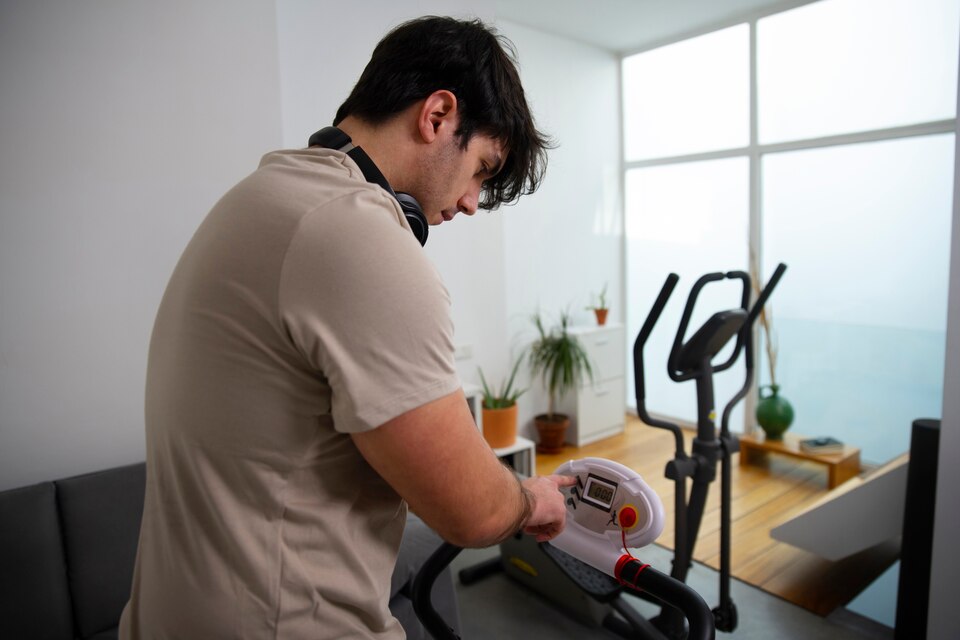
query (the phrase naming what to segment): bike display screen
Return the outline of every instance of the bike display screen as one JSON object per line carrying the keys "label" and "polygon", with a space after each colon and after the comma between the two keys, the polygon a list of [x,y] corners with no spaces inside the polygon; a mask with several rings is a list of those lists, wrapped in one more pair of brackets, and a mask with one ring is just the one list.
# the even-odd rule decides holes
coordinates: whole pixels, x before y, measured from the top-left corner
{"label": "bike display screen", "polygon": [[617,483],[603,479],[591,474],[588,478],[583,494],[583,501],[597,508],[607,511],[611,509],[614,497],[616,493]]}

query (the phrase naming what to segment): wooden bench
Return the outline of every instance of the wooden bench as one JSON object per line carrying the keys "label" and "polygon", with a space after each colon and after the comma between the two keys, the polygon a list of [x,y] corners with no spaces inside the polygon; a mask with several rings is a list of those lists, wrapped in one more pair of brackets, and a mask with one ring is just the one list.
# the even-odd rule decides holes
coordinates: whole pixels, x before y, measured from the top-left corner
{"label": "wooden bench", "polygon": [[740,435],[740,465],[747,465],[769,453],[781,454],[825,465],[828,469],[828,488],[831,489],[860,474],[860,449],[846,444],[841,452],[829,454],[820,454],[810,453],[801,449],[799,442],[809,436],[787,433],[780,441],[766,440],[762,432],[756,435]]}

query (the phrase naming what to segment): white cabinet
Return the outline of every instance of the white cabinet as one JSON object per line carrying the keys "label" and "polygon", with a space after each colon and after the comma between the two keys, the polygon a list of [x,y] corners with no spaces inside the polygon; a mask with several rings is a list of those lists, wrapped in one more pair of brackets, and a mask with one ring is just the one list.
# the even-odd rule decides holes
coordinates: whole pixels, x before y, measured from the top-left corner
{"label": "white cabinet", "polygon": [[570,333],[576,336],[586,351],[594,373],[593,381],[585,379],[576,393],[570,392],[561,401],[559,410],[570,416],[571,424],[567,434],[567,442],[579,446],[622,432],[624,428],[626,407],[625,398],[625,368],[626,354],[624,326],[617,324],[609,324],[602,326],[569,328]]}

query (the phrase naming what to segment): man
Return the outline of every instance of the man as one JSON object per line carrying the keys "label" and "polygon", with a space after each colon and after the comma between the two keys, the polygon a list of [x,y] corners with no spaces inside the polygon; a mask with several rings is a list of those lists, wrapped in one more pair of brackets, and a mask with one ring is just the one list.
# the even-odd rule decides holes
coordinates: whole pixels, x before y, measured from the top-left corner
{"label": "man", "polygon": [[497,459],[476,430],[454,368],[449,299],[438,274],[424,254],[393,191],[409,193],[431,226],[515,199],[537,188],[545,166],[546,141],[534,126],[515,67],[496,36],[481,23],[429,17],[402,25],[385,37],[334,121],[337,128],[315,136],[318,147],[267,154],[258,170],[225,195],[208,216],[184,252],[161,303],[151,341],[146,396],[147,492],[132,594],[121,620],[121,638],[159,637],[212,638],[403,638],[403,630],[387,609],[390,581],[408,505],[445,539],[461,546],[489,546],[521,529],[546,541],[563,529],[565,509],[558,487],[567,479],[540,476],[519,482]]}

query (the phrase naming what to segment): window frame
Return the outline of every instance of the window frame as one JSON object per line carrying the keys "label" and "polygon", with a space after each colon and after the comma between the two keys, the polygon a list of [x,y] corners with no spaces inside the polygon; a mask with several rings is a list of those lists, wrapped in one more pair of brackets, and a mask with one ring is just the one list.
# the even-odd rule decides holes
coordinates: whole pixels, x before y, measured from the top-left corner
{"label": "window frame", "polygon": [[[749,50],[749,144],[744,147],[630,161],[626,160],[625,141],[621,145],[621,190],[620,199],[623,204],[623,228],[626,229],[626,172],[635,169],[746,156],[749,167],[749,233],[747,262],[750,266],[751,276],[756,277],[763,264],[762,227],[762,162],[765,155],[811,149],[892,140],[946,133],[955,134],[957,129],[957,117],[900,126],[871,129],[848,133],[763,144],[759,143],[758,54],[758,23],[767,17],[785,12],[819,0],[803,0],[787,6],[781,6],[758,12],[747,18],[739,17],[654,43],[622,54],[620,58],[621,72],[619,82],[623,82],[623,63],[626,58],[711,33],[743,24],[748,24]],[[754,414],[758,396],[758,382],[756,378],[745,399],[743,432],[749,434],[758,428],[748,417]],[[652,411],[655,417],[665,418],[690,426],[689,422],[674,416],[659,415]],[[629,242],[624,232],[622,250],[626,261]],[[626,115],[621,107],[621,137],[624,131]],[[754,367],[759,366],[760,350],[756,349]],[[759,328],[754,326],[755,345],[759,337]],[[627,284],[624,276],[623,287],[625,297]],[[630,406],[635,412],[636,408],[631,400]]]}

